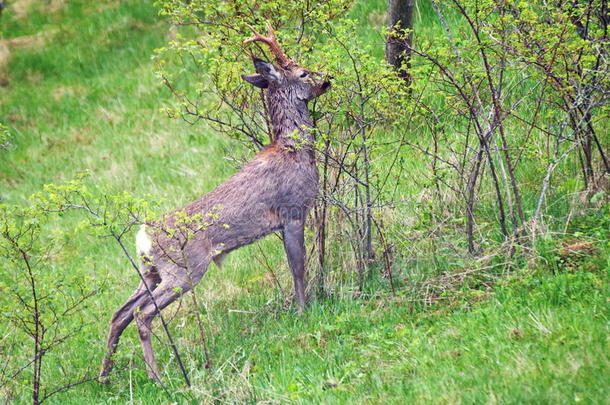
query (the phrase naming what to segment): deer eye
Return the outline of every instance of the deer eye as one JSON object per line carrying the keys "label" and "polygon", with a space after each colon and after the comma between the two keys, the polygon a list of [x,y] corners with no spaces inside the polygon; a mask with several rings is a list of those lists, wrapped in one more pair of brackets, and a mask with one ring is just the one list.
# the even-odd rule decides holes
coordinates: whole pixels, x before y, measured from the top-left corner
{"label": "deer eye", "polygon": [[303,72],[300,76],[300,78],[304,78],[307,77],[308,73],[309,72]]}

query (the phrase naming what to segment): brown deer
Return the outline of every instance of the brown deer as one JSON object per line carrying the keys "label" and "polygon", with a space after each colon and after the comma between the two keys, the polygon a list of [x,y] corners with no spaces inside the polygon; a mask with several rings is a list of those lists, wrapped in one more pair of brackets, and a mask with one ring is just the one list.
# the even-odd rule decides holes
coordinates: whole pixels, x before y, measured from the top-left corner
{"label": "brown deer", "polygon": [[326,92],[331,86],[326,75],[304,69],[285,55],[278,44],[272,28],[268,23],[268,36],[263,36],[252,29],[254,36],[243,43],[261,42],[270,48],[276,65],[253,57],[256,74],[241,76],[244,80],[259,88],[265,89],[267,109],[273,126],[274,141],[261,150],[255,157],[226,182],[191,204],[141,228],[136,238],[137,253],[140,257],[143,280],[130,298],[112,316],[105,357],[99,377],[100,381],[105,381],[112,367],[111,359],[123,331],[135,317],[149,377],[158,381],[159,374],[150,339],[150,329],[153,318],[162,310],[196,285],[202,278],[211,262],[215,261],[218,266],[226,254],[274,232],[281,232],[288,261],[293,277],[298,312],[302,312],[305,304],[304,282],[305,262],[304,235],[304,222],[318,191],[318,175],[314,157],[308,102]]}

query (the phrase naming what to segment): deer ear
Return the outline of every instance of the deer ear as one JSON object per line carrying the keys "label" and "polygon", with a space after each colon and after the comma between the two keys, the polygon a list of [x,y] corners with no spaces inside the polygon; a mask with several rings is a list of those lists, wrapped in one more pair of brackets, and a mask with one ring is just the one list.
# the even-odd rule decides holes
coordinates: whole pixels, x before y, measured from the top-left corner
{"label": "deer ear", "polygon": [[261,74],[263,77],[269,81],[280,80],[281,76],[280,75],[272,64],[261,59],[253,58],[253,62],[257,73]]}
{"label": "deer ear", "polygon": [[258,74],[248,75],[241,75],[242,79],[255,86],[256,87],[263,89],[268,87],[269,83],[267,79],[265,79],[262,75],[257,73]]}

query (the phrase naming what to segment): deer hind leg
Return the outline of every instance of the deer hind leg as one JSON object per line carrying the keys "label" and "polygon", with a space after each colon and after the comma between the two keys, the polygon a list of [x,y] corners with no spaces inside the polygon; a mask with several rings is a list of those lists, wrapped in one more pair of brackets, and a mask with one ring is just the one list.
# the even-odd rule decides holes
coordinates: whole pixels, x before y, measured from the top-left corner
{"label": "deer hind leg", "polygon": [[[98,378],[100,382],[107,382],[106,378],[109,374],[112,368],[112,357],[115,352],[121,335],[125,329],[131,322],[134,318],[134,310],[144,302],[148,295],[148,292],[143,282],[140,282],[139,286],[123,305],[114,313],[111,319],[109,333],[107,343],[107,351],[103,360],[101,370]],[[157,283],[161,281],[158,275],[152,268],[152,271],[148,271],[145,275],[146,281],[151,291],[155,289]]]}
{"label": "deer hind leg", "polygon": [[297,305],[297,309],[300,314],[303,310],[305,305],[304,283],[305,263],[304,230],[304,221],[300,220],[290,220],[285,224],[283,233],[284,237],[284,245],[289,265],[293,275],[294,283]]}
{"label": "deer hind leg", "polygon": [[141,309],[135,316],[141,343],[148,376],[155,381],[160,381],[160,376],[158,367],[152,347],[150,335],[152,322],[158,311],[162,310],[194,287],[199,282],[209,266],[210,260],[206,260],[203,264],[199,265],[196,272],[190,276],[186,275],[183,277],[177,278],[170,276],[167,279],[163,279],[153,294],[154,302],[150,297],[146,297],[145,303],[141,305]]}

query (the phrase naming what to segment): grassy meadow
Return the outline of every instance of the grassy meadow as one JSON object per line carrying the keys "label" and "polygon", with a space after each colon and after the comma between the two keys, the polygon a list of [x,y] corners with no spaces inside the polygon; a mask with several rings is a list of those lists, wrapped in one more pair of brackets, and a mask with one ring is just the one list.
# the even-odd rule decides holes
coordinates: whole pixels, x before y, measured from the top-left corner
{"label": "grassy meadow", "polygon": [[[509,404],[610,403],[609,307],[610,303],[610,210],[603,206],[572,217],[557,239],[541,239],[535,256],[519,261],[511,270],[494,278],[494,283],[463,283],[452,296],[423,303],[411,297],[412,280],[441,275],[420,264],[404,264],[396,294],[380,276],[371,280],[360,300],[352,297],[357,285],[346,283],[324,299],[314,301],[304,315],[298,316],[290,305],[291,279],[279,237],[272,236],[229,255],[221,272],[213,266],[195,291],[204,320],[211,364],[207,366],[190,294],[165,311],[193,384],[187,389],[157,321],[155,347],[164,382],[160,386],[147,379],[136,329],[131,325],[122,337],[109,386],[90,381],[50,396],[46,404],[294,403],[355,404]],[[5,57],[6,86],[0,87],[0,121],[9,128],[11,148],[0,152],[0,203],[24,204],[46,184],[67,181],[89,170],[88,182],[154,199],[161,213],[190,202],[228,178],[239,164],[226,156],[246,158],[252,155],[242,144],[203,127],[168,118],[161,110],[174,99],[155,74],[153,53],[173,35],[153,3],[133,0],[100,2],[12,0],[0,18],[0,40],[27,37]],[[50,389],[62,382],[96,375],[103,356],[109,318],[137,286],[138,278],[115,243],[80,232],[67,239],[52,268],[57,278],[88,280],[103,286],[77,320],[84,325],[80,332],[46,355],[42,381]],[[361,35],[375,45],[379,56],[383,55],[383,39],[370,27],[383,23],[384,1],[360,0],[350,13],[362,22]],[[0,388],[0,403],[29,403],[29,373],[26,369],[12,384]],[[433,16],[428,6],[416,9],[416,20],[427,36],[434,33],[421,22]],[[0,357],[26,353],[31,342],[24,336],[22,346],[0,353]],[[66,228],[78,220],[69,215],[51,226]],[[587,249],[570,249],[584,241]],[[0,324],[0,339],[9,332]]]}

